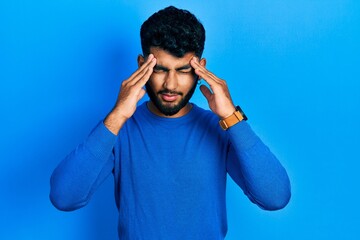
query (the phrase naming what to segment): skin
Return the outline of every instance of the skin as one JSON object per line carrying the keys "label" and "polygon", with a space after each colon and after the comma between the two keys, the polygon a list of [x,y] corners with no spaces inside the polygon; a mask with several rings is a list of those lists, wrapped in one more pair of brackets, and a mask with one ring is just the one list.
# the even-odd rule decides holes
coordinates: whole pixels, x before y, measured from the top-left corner
{"label": "skin", "polygon": [[[149,56],[145,58],[139,54],[138,59],[138,64],[139,68],[127,79],[122,84],[115,105],[104,121],[105,126],[116,136],[124,124],[134,113],[138,102],[145,94],[144,86],[149,80],[149,84],[163,104],[172,106],[180,102],[181,98],[187,94],[196,80],[197,76],[209,83],[210,89],[204,85],[200,85],[200,90],[206,98],[212,111],[222,119],[231,115],[235,110],[226,82],[216,76],[205,68],[206,63],[206,59],[200,59],[193,53],[187,53],[182,58],[178,58],[159,48],[151,47]],[[171,116],[164,116],[150,100],[148,106],[153,113],[163,117],[175,118],[183,116],[189,112],[192,106],[190,102],[177,113]],[[158,94],[162,90],[167,90],[165,94]]]}
{"label": "skin", "polygon": [[[194,72],[194,70],[190,64],[190,60],[195,56],[195,53],[187,53],[181,58],[176,57],[161,49],[150,47],[150,53],[154,55],[157,60],[157,62],[153,69],[153,72],[148,82],[151,89],[155,92],[158,99],[164,106],[173,107],[179,104],[182,99],[186,96],[197,81],[197,77]],[[163,113],[159,111],[153,102],[149,101],[148,106],[150,110],[155,114],[164,117],[175,118],[183,116],[189,112],[192,106],[191,104],[188,104],[177,113],[173,115],[169,116],[164,115]],[[143,56],[138,56],[138,65],[141,66],[145,60]],[[202,59],[200,64],[205,65],[206,64],[206,60]],[[165,91],[165,94],[159,93],[161,91]]]}

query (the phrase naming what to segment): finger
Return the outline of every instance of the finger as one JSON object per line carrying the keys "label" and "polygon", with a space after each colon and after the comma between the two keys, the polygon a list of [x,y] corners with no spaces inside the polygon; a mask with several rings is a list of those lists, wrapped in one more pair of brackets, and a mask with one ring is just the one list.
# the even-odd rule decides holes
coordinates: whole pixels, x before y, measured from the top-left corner
{"label": "finger", "polygon": [[[143,79],[145,75],[148,75],[149,75],[148,77],[146,78],[149,78],[151,74],[155,65],[156,65],[156,60],[157,59],[153,58],[142,71],[137,74],[133,79],[128,82],[128,84],[132,86],[133,85],[137,84],[139,81]],[[149,70],[151,70],[151,73],[149,74]]]}
{"label": "finger", "polygon": [[137,79],[138,75],[143,73],[146,68],[151,64],[153,59],[154,59],[154,55],[152,54],[150,54],[145,62],[125,81],[123,82],[130,82],[135,79]]}
{"label": "finger", "polygon": [[153,59],[153,63],[149,66],[143,76],[139,79],[137,80],[139,81],[135,82],[133,86],[142,87],[143,87],[150,78],[150,77],[153,72],[153,67],[154,67],[156,63],[156,59]]}
{"label": "finger", "polygon": [[148,57],[148,59],[137,69],[139,70],[137,70],[130,76],[129,81],[130,82],[139,78],[139,74],[140,76],[141,77],[149,66],[150,65],[151,65],[154,58],[154,57],[151,53]]}
{"label": "finger", "polygon": [[218,78],[211,72],[203,66],[202,66],[199,61],[195,56],[192,60],[193,63],[196,67],[197,68],[201,69],[205,74],[207,74],[215,80],[220,79]]}
{"label": "finger", "polygon": [[219,84],[220,79],[218,78],[204,67],[198,62],[196,58],[193,58],[190,63],[191,63],[192,67],[195,69],[195,73],[199,75],[202,78],[210,84],[208,85],[213,85],[210,83],[214,83],[218,82]]}
{"label": "finger", "polygon": [[149,55],[144,63],[140,66],[139,67],[137,70],[138,71],[135,71],[131,77],[135,77],[136,75],[136,73],[138,73],[145,69],[151,62],[151,61],[154,57],[154,55],[153,54],[149,54]]}
{"label": "finger", "polygon": [[211,87],[213,87],[216,83],[217,85],[217,81],[212,78],[212,77],[205,73],[202,69],[198,68],[196,70],[195,68],[195,73],[201,78],[205,80],[210,86]]}
{"label": "finger", "polygon": [[202,65],[201,65],[199,61],[195,56],[192,60],[192,61],[195,66],[195,67],[200,69],[205,73],[212,77],[217,78],[216,76]]}
{"label": "finger", "polygon": [[202,93],[209,102],[213,94],[211,92],[209,88],[204,85],[202,85],[201,84],[200,89]]}

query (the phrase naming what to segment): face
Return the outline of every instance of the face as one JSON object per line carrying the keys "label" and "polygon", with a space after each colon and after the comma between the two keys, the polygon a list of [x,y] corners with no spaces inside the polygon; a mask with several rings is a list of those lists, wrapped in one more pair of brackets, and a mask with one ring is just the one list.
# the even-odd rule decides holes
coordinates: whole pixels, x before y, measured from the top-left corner
{"label": "face", "polygon": [[[151,101],[149,107],[154,113],[161,116],[178,117],[185,115],[189,111],[191,107],[188,103],[196,88],[198,78],[190,64],[190,60],[195,56],[195,53],[186,53],[183,57],[179,58],[172,55],[166,51],[159,48],[150,48],[150,52],[154,55],[157,60],[157,63],[149,80],[146,85],[147,92]],[[140,56],[138,61],[140,66],[144,61],[144,59]],[[203,59],[199,62],[205,65],[205,59]]]}

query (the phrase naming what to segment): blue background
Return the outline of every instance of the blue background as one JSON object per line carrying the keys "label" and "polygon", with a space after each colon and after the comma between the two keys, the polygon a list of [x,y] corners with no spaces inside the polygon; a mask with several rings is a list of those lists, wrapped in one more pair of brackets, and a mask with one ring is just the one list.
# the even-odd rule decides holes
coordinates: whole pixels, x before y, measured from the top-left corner
{"label": "blue background", "polygon": [[[229,177],[227,195],[229,232],[226,240],[249,239],[360,239],[358,228],[360,211],[357,205],[360,200],[359,183],[360,91],[360,1],[335,0],[273,1],[220,1],[208,2],[182,1],[58,0],[48,1],[2,0],[0,4],[0,100],[1,120],[0,203],[0,239],[117,239],[117,213],[113,196],[113,182],[110,177],[96,193],[88,206],[75,212],[67,213],[56,210],[48,199],[50,174],[63,157],[85,138],[94,125],[106,115],[115,102],[121,81],[129,76],[136,68],[136,57],[140,51],[139,30],[141,23],[154,12],[170,4],[190,10],[199,17],[207,30],[206,48],[204,55],[208,61],[208,69],[227,81],[235,103],[241,105],[250,119],[249,123],[279,158],[288,171],[292,184],[292,200],[285,209],[275,212],[264,211],[251,204]],[[207,108],[206,100],[197,89],[192,102]]]}

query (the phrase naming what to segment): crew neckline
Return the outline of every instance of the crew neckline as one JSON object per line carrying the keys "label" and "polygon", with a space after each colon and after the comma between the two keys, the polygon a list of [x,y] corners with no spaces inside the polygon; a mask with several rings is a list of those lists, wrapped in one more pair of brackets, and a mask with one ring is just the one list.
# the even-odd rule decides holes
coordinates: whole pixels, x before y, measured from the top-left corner
{"label": "crew neckline", "polygon": [[146,101],[140,105],[139,108],[141,108],[144,110],[140,112],[142,112],[146,115],[145,116],[150,118],[151,119],[165,123],[170,123],[168,124],[175,123],[180,123],[189,121],[194,118],[195,115],[198,110],[198,106],[196,104],[192,103],[189,103],[193,106],[192,107],[189,111],[189,112],[184,115],[179,117],[171,118],[166,117],[157,115],[150,110],[147,105],[149,101]]}

